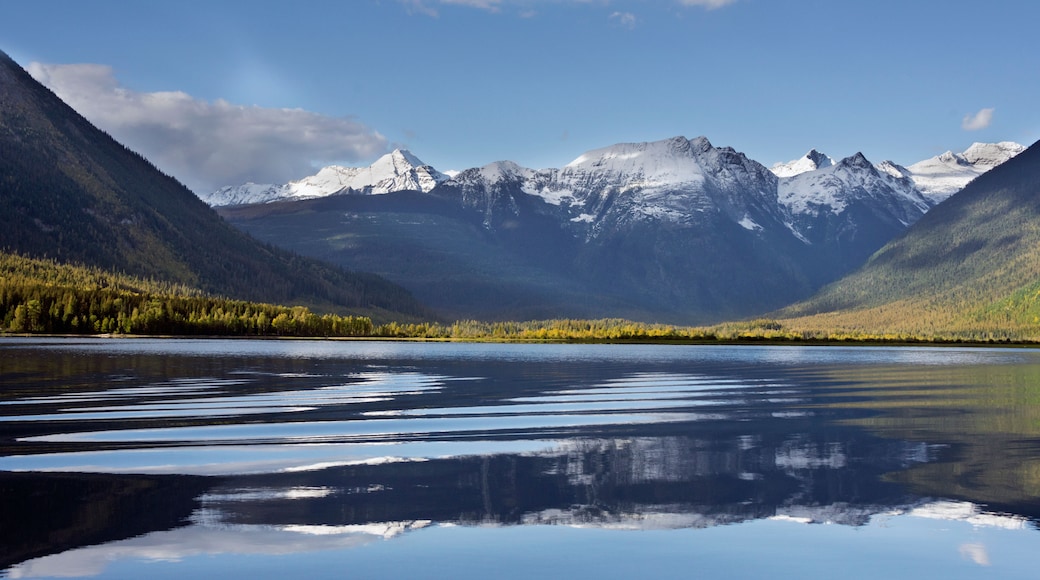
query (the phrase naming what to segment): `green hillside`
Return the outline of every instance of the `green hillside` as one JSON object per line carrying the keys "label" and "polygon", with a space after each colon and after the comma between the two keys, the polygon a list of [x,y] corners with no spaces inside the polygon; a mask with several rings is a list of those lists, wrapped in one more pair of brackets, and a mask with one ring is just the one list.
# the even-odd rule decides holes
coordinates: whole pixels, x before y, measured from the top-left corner
{"label": "green hillside", "polygon": [[816,297],[780,311],[786,329],[800,331],[832,331],[878,335],[891,334],[914,335],[922,337],[984,339],[1040,339],[1040,144],[1035,144],[1025,152],[970,183],[965,189],[933,209],[905,233],[874,254],[862,269],[824,288]]}
{"label": "green hillside", "polygon": [[0,51],[0,217],[0,250],[92,266],[199,288],[206,293],[258,301],[305,304],[330,310],[410,316],[429,315],[407,291],[374,275],[354,274],[259,243],[231,227],[181,184],[92,125],[36,81],[16,63]]}
{"label": "green hillside", "polygon": [[0,332],[67,334],[91,334],[104,333],[129,334],[344,337],[370,335],[374,329],[370,318],[330,314],[318,315],[301,306],[290,307],[234,300],[207,295],[190,287],[112,273],[93,267],[76,266],[0,252]]}

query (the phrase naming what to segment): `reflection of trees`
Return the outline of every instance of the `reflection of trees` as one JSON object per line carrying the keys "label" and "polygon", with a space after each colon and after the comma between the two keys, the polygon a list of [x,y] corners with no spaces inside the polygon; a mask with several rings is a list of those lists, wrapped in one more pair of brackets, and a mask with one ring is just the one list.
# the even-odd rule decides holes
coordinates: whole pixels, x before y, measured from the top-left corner
{"label": "reflection of trees", "polygon": [[836,380],[857,382],[861,397],[858,401],[834,406],[855,406],[872,410],[874,414],[852,421],[878,435],[889,438],[940,444],[945,448],[936,461],[891,474],[889,480],[909,485],[916,492],[925,495],[956,498],[1030,516],[1040,516],[1040,365],[959,366],[949,367],[901,367],[890,373],[877,369],[844,369],[834,372]]}
{"label": "reflection of trees", "polygon": [[213,482],[200,478],[177,476],[172,477],[118,476],[79,474],[29,474],[0,472],[0,560],[0,570],[32,557],[59,552],[73,547],[127,538],[157,529],[166,529],[184,525],[188,517],[199,504],[196,497]]}

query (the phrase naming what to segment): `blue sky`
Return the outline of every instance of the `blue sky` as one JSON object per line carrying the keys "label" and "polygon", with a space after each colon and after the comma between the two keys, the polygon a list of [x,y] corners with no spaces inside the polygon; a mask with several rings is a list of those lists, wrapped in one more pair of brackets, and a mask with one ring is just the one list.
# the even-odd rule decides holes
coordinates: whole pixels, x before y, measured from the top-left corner
{"label": "blue sky", "polygon": [[367,164],[393,147],[405,147],[440,170],[463,169],[507,158],[533,168],[560,167],[587,150],[617,143],[706,135],[715,145],[732,147],[767,165],[796,158],[814,147],[838,159],[861,150],[870,160],[909,164],[948,150],[961,151],[975,141],[1013,140],[1028,145],[1040,137],[1040,51],[1034,46],[1040,1],[602,0],[420,0],[157,2],[36,0],[5,3],[0,21],[0,47],[98,125],[198,191],[241,182],[283,182],[305,176],[324,163]]}

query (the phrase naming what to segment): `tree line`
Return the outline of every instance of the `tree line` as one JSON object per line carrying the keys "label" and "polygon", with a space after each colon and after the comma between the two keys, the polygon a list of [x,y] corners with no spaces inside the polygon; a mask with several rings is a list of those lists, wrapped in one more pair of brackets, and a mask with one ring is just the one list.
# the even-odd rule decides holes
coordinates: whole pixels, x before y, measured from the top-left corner
{"label": "tree line", "polygon": [[210,296],[188,287],[115,274],[98,269],[60,264],[49,260],[33,259],[11,254],[0,254],[0,328],[15,333],[181,335],[343,337],[370,336],[374,326],[368,317],[331,314],[316,314],[303,306],[283,306]]}
{"label": "tree line", "polygon": [[[304,306],[285,306],[215,297],[192,287],[112,273],[104,270],[0,253],[0,331],[19,333],[311,337],[356,337],[453,340],[643,342],[862,342],[891,343],[936,342],[1027,342],[1036,340],[1036,334],[1028,330],[1040,321],[1040,284],[1022,291],[997,309],[1000,317],[1030,318],[1020,325],[1003,319],[994,325],[995,314],[975,311],[975,319],[964,325],[965,315],[942,317],[939,325],[915,323],[910,311],[889,306],[855,312],[790,319],[760,319],[697,327],[635,322],[623,319],[557,319],[530,321],[458,321],[449,324],[428,322],[374,324],[369,317],[334,314],[316,314]],[[933,310],[918,304],[914,310]]]}

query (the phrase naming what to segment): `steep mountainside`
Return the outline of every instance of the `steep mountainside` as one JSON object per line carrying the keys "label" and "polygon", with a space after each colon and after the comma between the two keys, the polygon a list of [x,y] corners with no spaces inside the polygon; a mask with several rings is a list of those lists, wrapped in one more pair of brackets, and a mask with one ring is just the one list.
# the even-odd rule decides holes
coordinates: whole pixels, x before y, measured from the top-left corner
{"label": "steep mountainside", "polygon": [[811,300],[787,309],[780,314],[787,317],[819,316],[791,322],[795,325],[807,328],[827,326],[865,332],[884,332],[968,336],[976,338],[1040,337],[1040,143],[972,181],[967,187],[930,211],[904,234],[878,251],[861,270],[828,286]]}
{"label": "steep mountainside", "polygon": [[300,302],[328,308],[423,313],[423,308],[404,290],[372,275],[355,275],[260,244],[231,227],[185,187],[87,122],[4,54],[0,54],[0,215],[4,215],[0,243],[2,250],[95,266],[196,287],[206,292],[257,301]]}

